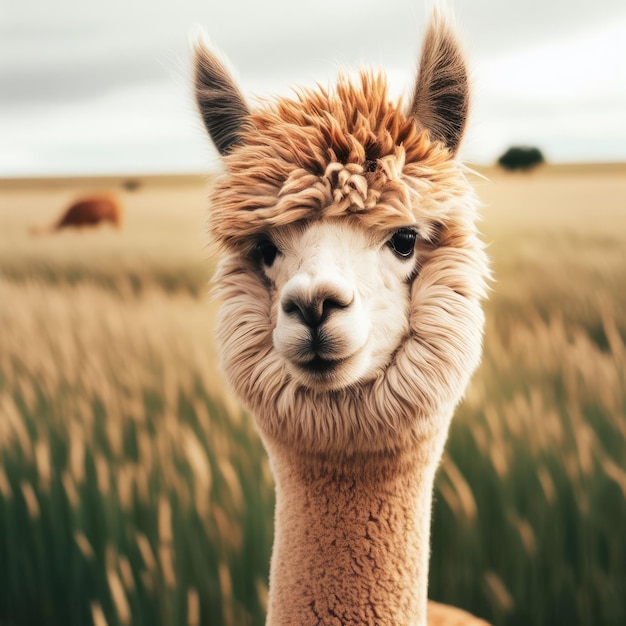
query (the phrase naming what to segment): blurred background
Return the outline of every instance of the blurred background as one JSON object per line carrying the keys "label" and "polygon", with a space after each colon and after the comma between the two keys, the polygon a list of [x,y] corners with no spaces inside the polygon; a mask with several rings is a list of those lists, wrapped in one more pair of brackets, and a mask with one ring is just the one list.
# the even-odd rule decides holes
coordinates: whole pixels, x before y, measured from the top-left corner
{"label": "blurred background", "polygon": [[[263,2],[73,0],[0,3],[0,625],[263,625],[272,530],[273,485],[265,455],[249,418],[226,387],[219,372],[212,336],[216,304],[206,295],[216,260],[204,234],[208,187],[220,165],[196,114],[190,86],[190,42],[199,28],[228,56],[250,101],[291,93],[293,85],[332,84],[339,69],[375,65],[387,70],[392,97],[400,97],[412,87],[424,27],[433,3],[418,0],[296,3],[278,0]],[[619,0],[504,3],[493,0],[448,1],[456,17],[472,71],[474,95],[470,125],[461,152],[484,204],[481,228],[492,258],[495,280],[488,304],[484,360],[456,416],[436,486],[429,596],[471,611],[499,625],[621,625],[626,623],[626,57],[626,5]]]}

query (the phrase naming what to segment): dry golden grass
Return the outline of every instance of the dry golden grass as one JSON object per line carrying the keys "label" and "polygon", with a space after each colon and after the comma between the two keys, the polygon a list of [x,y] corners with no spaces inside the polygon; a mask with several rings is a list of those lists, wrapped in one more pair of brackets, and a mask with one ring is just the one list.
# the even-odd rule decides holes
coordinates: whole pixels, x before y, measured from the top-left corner
{"label": "dry golden grass", "polygon": [[[225,388],[218,371],[212,336],[215,307],[205,293],[213,259],[204,245],[205,184],[201,179],[146,179],[137,191],[126,191],[119,181],[72,181],[37,187],[25,183],[0,185],[0,558],[3,592],[0,596],[0,624],[263,624],[271,527],[272,487],[267,462],[251,423]],[[459,410],[438,479],[434,518],[431,595],[502,624],[623,624],[626,571],[626,289],[626,170],[542,169],[527,176],[488,172],[492,182],[477,181],[485,205],[483,229],[493,257],[496,282],[489,304],[484,362]],[[77,195],[113,186],[126,210],[121,233],[108,228],[38,237],[28,235],[30,225],[51,223]]]}
{"label": "dry golden grass", "polygon": [[[136,289],[153,280],[166,289],[203,290],[212,266],[205,233],[206,183],[200,177],[162,178],[144,178],[136,191],[128,191],[123,186],[123,180],[68,180],[66,184],[62,181],[0,183],[0,273],[14,280],[34,279],[49,282],[76,282],[87,280],[109,286],[124,282]],[[54,224],[72,202],[82,196],[100,192],[113,193],[119,200],[123,210],[122,227],[119,232],[106,224],[98,228],[66,229],[56,233],[33,236],[29,231],[32,226],[45,226]]]}
{"label": "dry golden grass", "polygon": [[495,302],[504,301],[523,307],[529,296],[549,300],[562,294],[568,299],[588,302],[584,306],[594,306],[597,300],[618,298],[618,302],[624,303],[624,290],[619,288],[626,277],[626,167],[599,168],[542,169],[530,174],[507,174],[494,170],[487,171],[489,182],[478,182],[480,196],[485,204],[483,229],[495,264]]}

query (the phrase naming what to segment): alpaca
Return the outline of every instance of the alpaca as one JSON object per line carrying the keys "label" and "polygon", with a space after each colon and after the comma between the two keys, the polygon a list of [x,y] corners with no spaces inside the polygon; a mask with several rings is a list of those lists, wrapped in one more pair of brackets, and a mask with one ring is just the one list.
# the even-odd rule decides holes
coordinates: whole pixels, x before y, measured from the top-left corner
{"label": "alpaca", "polygon": [[95,226],[102,222],[109,222],[118,229],[121,227],[121,206],[113,197],[104,195],[84,197],[71,204],[58,221],[51,226],[47,227],[35,227],[31,228],[31,234],[39,234],[47,232],[55,232],[69,227],[76,228],[81,228],[85,226]]}
{"label": "alpaca", "polygon": [[[480,360],[484,318],[481,306],[489,273],[487,258],[476,229],[477,199],[456,156],[466,123],[469,99],[466,65],[449,20],[436,11],[425,35],[418,76],[408,105],[388,100],[385,75],[365,70],[354,82],[341,74],[335,89],[300,89],[292,99],[282,98],[250,109],[225,62],[199,41],[195,46],[195,95],[204,124],[226,167],[211,189],[209,228],[222,253],[213,288],[222,301],[216,333],[222,366],[230,383],[252,413],[269,456],[276,489],[275,534],[271,560],[267,626],[422,626],[427,623],[427,581],[432,488],[453,412]],[[431,604],[431,624],[485,624],[462,611]]]}

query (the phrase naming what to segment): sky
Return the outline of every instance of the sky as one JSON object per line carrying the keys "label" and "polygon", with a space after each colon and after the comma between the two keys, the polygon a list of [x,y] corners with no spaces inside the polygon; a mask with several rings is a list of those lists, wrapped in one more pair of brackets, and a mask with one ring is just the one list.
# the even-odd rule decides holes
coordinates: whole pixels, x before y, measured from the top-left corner
{"label": "sky", "polygon": [[[286,95],[297,85],[332,84],[338,70],[374,66],[386,69],[393,98],[410,94],[417,66],[422,34],[433,4],[431,0],[264,0],[100,0],[0,0],[0,177],[85,174],[196,173],[214,170],[219,161],[205,134],[194,105],[190,77],[190,40],[200,27],[228,58],[249,99]],[[459,156],[471,164],[492,164],[509,145],[536,145],[553,162],[626,161],[626,2],[620,0],[450,0],[446,3],[454,14],[469,63],[474,91],[470,124]]]}

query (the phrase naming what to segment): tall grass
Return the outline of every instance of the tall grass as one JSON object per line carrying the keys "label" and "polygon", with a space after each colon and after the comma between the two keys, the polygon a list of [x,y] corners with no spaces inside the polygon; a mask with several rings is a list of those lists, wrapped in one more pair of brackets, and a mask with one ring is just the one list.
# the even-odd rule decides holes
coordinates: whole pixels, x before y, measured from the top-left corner
{"label": "tall grass", "polygon": [[568,321],[557,312],[546,321],[536,314],[522,322],[492,320],[487,337],[485,361],[478,378],[455,421],[439,477],[434,519],[431,579],[431,595],[470,607],[501,624],[620,624],[625,622],[626,560],[626,354],[623,338],[609,309],[602,312],[603,339],[599,344],[584,326]]}
{"label": "tall grass", "polygon": [[[121,239],[106,231],[37,241],[23,235],[25,222],[41,214],[0,215],[6,245],[0,255],[0,625],[263,625],[271,535],[273,491],[267,460],[250,420],[221,383],[212,342],[214,306],[205,296],[210,257],[194,239],[202,228],[202,186],[179,192],[192,211],[181,216],[176,193],[144,189],[141,196],[127,196],[129,217]],[[461,606],[503,625],[620,625],[626,622],[626,347],[626,224],[620,208],[626,185],[608,181],[609,192],[590,223],[585,204],[593,195],[578,181],[510,178],[481,190],[493,205],[484,224],[492,251],[497,282],[489,305],[484,361],[455,419],[436,487],[430,584],[430,597]],[[560,198],[556,212],[547,213],[546,198]],[[26,207],[25,195],[13,194]]]}
{"label": "tall grass", "polygon": [[0,425],[0,560],[1,566],[0,622],[14,624],[123,624],[260,623],[263,615],[271,526],[272,488],[267,462],[250,422],[222,389],[210,347],[211,325],[209,304],[182,294],[173,299],[158,289],[121,297],[95,286],[47,286],[1,282],[0,302],[20,305],[1,310]]}

